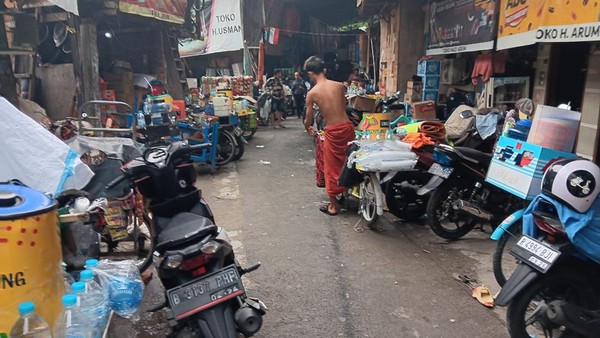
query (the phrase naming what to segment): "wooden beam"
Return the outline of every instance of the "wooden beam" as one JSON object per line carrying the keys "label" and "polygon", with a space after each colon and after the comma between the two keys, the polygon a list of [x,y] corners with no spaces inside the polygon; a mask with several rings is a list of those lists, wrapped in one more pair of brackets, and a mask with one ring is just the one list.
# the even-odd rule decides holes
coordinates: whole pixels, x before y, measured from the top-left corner
{"label": "wooden beam", "polygon": [[68,21],[69,17],[69,13],[62,11],[64,12],[52,13],[44,14],[40,19],[41,22],[57,22]]}

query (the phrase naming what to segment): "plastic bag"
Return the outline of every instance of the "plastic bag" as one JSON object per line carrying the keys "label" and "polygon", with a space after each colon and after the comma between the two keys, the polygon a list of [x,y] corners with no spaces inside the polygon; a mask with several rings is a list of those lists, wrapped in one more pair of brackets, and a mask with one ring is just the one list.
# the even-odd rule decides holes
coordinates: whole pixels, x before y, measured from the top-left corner
{"label": "plastic bag", "polygon": [[0,134],[2,138],[0,149],[0,181],[8,181],[14,179],[18,179],[26,185],[41,192],[57,194],[68,189],[82,189],[90,180],[94,174],[79,158],[76,153],[52,133],[17,109],[4,98],[0,98]]}
{"label": "plastic bag", "polygon": [[114,312],[121,317],[132,318],[140,307],[144,290],[144,284],[138,268],[135,262],[131,260],[114,261],[108,260],[101,260],[94,271],[99,277],[103,288],[108,288],[108,293],[109,305]]}
{"label": "plastic bag", "polygon": [[261,111],[261,118],[265,119],[268,118],[272,108],[272,99],[270,98],[268,99],[267,99]]}

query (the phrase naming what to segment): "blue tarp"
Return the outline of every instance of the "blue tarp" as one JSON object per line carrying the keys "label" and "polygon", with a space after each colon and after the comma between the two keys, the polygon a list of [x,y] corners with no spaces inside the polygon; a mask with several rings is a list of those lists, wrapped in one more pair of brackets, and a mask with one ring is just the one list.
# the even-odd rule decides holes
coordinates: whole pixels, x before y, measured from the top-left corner
{"label": "blue tarp", "polygon": [[534,198],[534,199],[526,210],[523,216],[523,233],[534,238],[537,237],[539,230],[534,223],[532,213],[537,207],[541,200],[549,202],[555,207],[560,220],[563,225],[570,240],[580,251],[591,259],[600,264],[600,198],[598,198],[588,212],[584,213],[579,213],[563,204],[545,195],[541,194]]}

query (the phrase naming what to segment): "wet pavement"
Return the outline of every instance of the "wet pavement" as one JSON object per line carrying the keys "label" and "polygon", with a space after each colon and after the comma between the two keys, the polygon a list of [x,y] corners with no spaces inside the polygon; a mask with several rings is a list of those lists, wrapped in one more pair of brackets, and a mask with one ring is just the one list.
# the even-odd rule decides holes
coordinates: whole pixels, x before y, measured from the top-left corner
{"label": "wet pavement", "polygon": [[[496,244],[488,239],[490,228],[485,232],[475,230],[460,241],[449,242],[434,235],[423,220],[416,223],[400,222],[389,213],[378,221],[383,231],[362,230],[362,223],[355,211],[348,211],[334,217],[319,212],[317,207],[327,198],[323,190],[315,186],[314,142],[304,131],[300,122],[291,116],[286,123],[287,129],[260,129],[246,147],[246,153],[240,161],[228,165],[213,175],[204,174],[199,177],[198,184],[215,213],[217,223],[228,230],[241,264],[262,263],[262,268],[244,277],[248,295],[262,299],[269,308],[262,329],[255,337],[449,337],[507,337],[503,309],[489,310],[472,299],[470,288],[454,279],[453,274],[466,275],[483,283],[495,294],[499,289],[492,276],[491,255]],[[147,287],[140,320],[134,323],[118,318],[114,320],[109,333],[109,337],[164,337],[167,332],[164,312],[148,313],[148,309],[164,302],[163,290],[156,276]]]}

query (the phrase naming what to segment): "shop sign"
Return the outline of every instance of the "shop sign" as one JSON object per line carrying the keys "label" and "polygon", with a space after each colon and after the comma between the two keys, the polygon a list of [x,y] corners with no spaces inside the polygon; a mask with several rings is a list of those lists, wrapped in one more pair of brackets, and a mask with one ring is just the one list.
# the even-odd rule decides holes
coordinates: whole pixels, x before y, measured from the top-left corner
{"label": "shop sign", "polygon": [[567,42],[600,41],[600,5],[597,0],[501,0],[500,6],[497,49],[505,49],[542,42]]}
{"label": "shop sign", "polygon": [[239,0],[204,0],[204,9],[201,13],[200,17],[195,18],[197,32],[200,37],[199,39],[185,39],[180,41],[179,52],[181,57],[190,57],[221,52],[241,50],[243,47],[243,41],[240,2]]}
{"label": "shop sign", "polygon": [[187,0],[147,0],[143,1],[135,0],[119,0],[119,9],[121,12],[154,18],[163,21],[178,24],[183,24],[185,20],[184,18],[187,6]]}
{"label": "shop sign", "polygon": [[436,55],[492,49],[496,24],[495,15],[496,0],[439,0],[431,3],[430,7],[429,28],[429,38],[427,52],[428,55]]}

